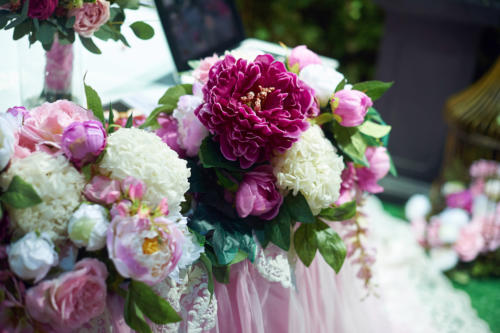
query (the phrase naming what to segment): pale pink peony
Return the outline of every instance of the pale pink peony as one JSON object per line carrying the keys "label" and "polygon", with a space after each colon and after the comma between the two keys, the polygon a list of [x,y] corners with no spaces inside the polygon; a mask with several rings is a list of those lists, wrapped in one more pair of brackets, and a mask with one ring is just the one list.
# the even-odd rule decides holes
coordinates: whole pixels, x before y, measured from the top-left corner
{"label": "pale pink peony", "polygon": [[105,0],[97,0],[94,2],[84,2],[82,6],[83,7],[71,9],[68,16],[75,16],[75,22],[73,27],[75,31],[79,34],[84,37],[89,37],[95,32],[104,24],[109,20],[110,14],[110,3]]}
{"label": "pale pink peony", "polygon": [[500,168],[499,163],[495,161],[487,160],[481,160],[474,162],[471,166],[469,172],[471,177],[476,178],[484,178],[492,176],[496,174]]}
{"label": "pale pink peony", "polygon": [[146,190],[146,185],[142,181],[135,178],[131,176],[127,176],[122,182],[121,187],[123,193],[127,195],[132,201],[137,200],[141,200]]}
{"label": "pale pink peony", "polygon": [[437,217],[436,216],[431,218],[430,222],[428,225],[426,235],[427,244],[432,248],[437,247],[439,247],[443,245],[442,240],[441,242],[440,232],[442,225],[441,220]]}
{"label": "pale pink peony", "polygon": [[117,180],[112,180],[104,176],[98,175],[93,177],[90,183],[85,186],[83,193],[88,200],[100,204],[107,205],[111,204],[115,202],[119,199],[121,195],[120,186],[120,182]]}
{"label": "pale pink peony", "polygon": [[299,66],[299,71],[305,67],[311,64],[321,64],[321,60],[317,54],[310,50],[304,45],[300,45],[292,49],[291,53],[288,57],[287,62],[288,60],[288,68],[293,68],[297,63]]}
{"label": "pale pink peony", "polygon": [[160,137],[164,143],[165,143],[173,150],[183,159],[186,155],[185,150],[180,146],[179,141],[178,121],[170,115],[160,114],[157,119],[160,126],[160,128],[155,131],[156,135]]}
{"label": "pale pink peony", "polygon": [[459,236],[454,246],[455,251],[457,252],[461,260],[468,262],[474,260],[483,249],[485,245],[485,242],[481,232],[482,232],[482,226],[480,222],[476,221],[473,221],[467,225],[460,230]]}
{"label": "pale pink peony", "polygon": [[411,229],[417,241],[421,246],[425,246],[426,242],[426,235],[427,221],[422,218],[418,218],[411,221]]}
{"label": "pale pink peony", "polygon": [[208,81],[210,68],[221,59],[220,57],[215,54],[213,56],[207,57],[201,60],[200,64],[199,65],[196,69],[194,69],[192,74],[195,79],[196,80],[204,84]]}
{"label": "pale pink peony", "polygon": [[345,127],[352,127],[361,125],[364,121],[365,116],[368,110],[373,104],[372,100],[363,92],[356,90],[344,89],[335,93],[331,101],[331,105],[332,111],[339,124]]}
{"label": "pale pink peony", "polygon": [[368,147],[366,150],[365,155],[370,166],[368,167],[363,167],[356,169],[359,187],[364,191],[371,193],[379,193],[384,191],[383,187],[377,184],[378,181],[386,176],[390,169],[390,160],[386,147]]}
{"label": "pale pink peony", "polygon": [[28,117],[24,119],[24,124],[20,132],[19,141],[19,145],[24,148],[29,149],[31,152],[40,150],[49,153],[59,152],[61,148],[61,140],[64,129],[74,122],[82,122],[92,120],[97,120],[91,112],[83,108],[72,102],[65,100],[60,100],[53,103],[45,103],[31,111]]}
{"label": "pale pink peony", "polygon": [[58,278],[42,282],[28,290],[26,296],[26,308],[29,314],[36,320],[42,323],[49,324],[55,332],[67,332],[77,329],[93,318],[103,313],[106,307],[106,301],[107,293],[106,280],[108,273],[105,265],[101,262],[95,259],[86,258],[77,263],[72,271],[62,274]]}
{"label": "pale pink peony", "polygon": [[497,209],[497,212],[480,218],[480,221],[482,225],[481,233],[485,241],[485,250],[490,251],[496,251],[500,246],[500,209]]}
{"label": "pale pink peony", "polygon": [[180,97],[176,108],[173,113],[173,117],[178,121],[178,143],[185,152],[188,157],[193,157],[197,155],[203,139],[209,134],[207,129],[199,120],[194,113],[195,109],[204,101],[201,97],[193,95],[185,95]]}

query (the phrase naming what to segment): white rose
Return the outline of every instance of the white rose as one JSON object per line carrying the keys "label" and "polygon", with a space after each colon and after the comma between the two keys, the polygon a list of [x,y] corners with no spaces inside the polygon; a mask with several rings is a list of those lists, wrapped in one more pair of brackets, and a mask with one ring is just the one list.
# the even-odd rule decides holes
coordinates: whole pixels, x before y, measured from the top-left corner
{"label": "white rose", "polygon": [[429,254],[431,263],[435,268],[441,271],[446,271],[454,267],[458,262],[458,256],[456,252],[451,248],[439,247],[431,249]]}
{"label": "white rose", "polygon": [[408,201],[405,206],[405,212],[406,218],[410,221],[421,219],[425,219],[426,215],[431,211],[431,205],[430,201],[426,195],[420,194],[414,194]]}
{"label": "white rose", "polygon": [[458,238],[460,231],[463,227],[469,223],[469,216],[467,212],[461,209],[457,208],[450,208],[444,210],[439,216],[441,223],[439,231],[439,237],[440,241],[446,244],[453,244]]}
{"label": "white rose", "polygon": [[299,74],[299,78],[315,90],[316,96],[319,100],[321,107],[323,107],[327,105],[330,98],[333,94],[337,86],[344,78],[343,74],[330,67],[319,64],[311,64],[302,69],[302,70]]}
{"label": "white rose", "polygon": [[107,212],[105,208],[96,204],[82,204],[73,214],[68,225],[68,231],[69,237],[73,242],[73,243],[79,247],[85,247],[89,251],[96,251],[104,248],[106,241],[106,236],[109,223],[107,216]]}
{"label": "white rose", "polygon": [[12,271],[23,280],[29,280],[34,279],[35,283],[41,280],[49,272],[50,268],[57,265],[58,261],[58,255],[48,234],[44,233],[38,236],[35,232],[30,232],[7,248],[9,265]]}
{"label": "white rose", "polygon": [[17,128],[17,122],[15,118],[9,114],[3,112],[0,116],[0,170],[2,170],[6,167],[14,153],[15,138],[14,133]]}

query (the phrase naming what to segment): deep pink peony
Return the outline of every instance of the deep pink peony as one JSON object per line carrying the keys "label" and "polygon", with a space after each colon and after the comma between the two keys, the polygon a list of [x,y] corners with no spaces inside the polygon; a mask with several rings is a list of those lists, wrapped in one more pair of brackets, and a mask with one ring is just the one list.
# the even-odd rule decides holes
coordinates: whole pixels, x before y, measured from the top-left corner
{"label": "deep pink peony", "polygon": [[31,18],[35,18],[41,20],[45,20],[51,16],[55,10],[58,4],[58,0],[30,0],[28,8],[28,16]]}
{"label": "deep pink peony", "polygon": [[473,200],[473,196],[471,191],[469,190],[463,190],[463,191],[452,193],[446,196],[446,203],[447,207],[456,208],[460,208],[472,213]]}
{"label": "deep pink peony", "polygon": [[343,89],[335,93],[332,99],[331,104],[332,111],[335,117],[342,126],[347,127],[352,127],[361,125],[364,121],[365,116],[368,110],[373,104],[372,100],[363,91]]}
{"label": "deep pink peony", "polygon": [[65,100],[60,100],[53,103],[45,103],[31,111],[28,118],[24,117],[24,124],[20,132],[19,141],[19,145],[32,151],[36,151],[41,150],[50,153],[54,153],[60,151],[61,138],[65,128],[74,122],[81,122],[91,120],[98,120],[93,116],[92,112],[85,109],[72,102]]}
{"label": "deep pink peony", "polygon": [[62,137],[62,149],[66,156],[79,168],[88,163],[94,162],[101,153],[103,152],[106,145],[106,132],[101,122],[90,120],[91,121],[79,122],[74,122],[64,130]]}
{"label": "deep pink peony", "polygon": [[310,50],[304,45],[300,45],[292,49],[291,53],[288,57],[287,62],[288,60],[288,67],[293,68],[297,63],[299,66],[299,71],[305,67],[311,64],[321,64],[321,60],[317,54]]}
{"label": "deep pink peony", "polygon": [[279,192],[276,185],[276,179],[273,173],[273,168],[269,165],[262,165],[245,174],[236,194],[236,209],[239,216],[244,218],[249,215],[258,216],[263,219],[270,220],[277,216],[280,207],[283,201],[283,197]]}
{"label": "deep pink peony", "polygon": [[95,259],[86,258],[77,263],[72,271],[62,274],[58,278],[42,282],[27,291],[26,298],[26,309],[33,318],[39,322],[48,324],[57,332],[66,332],[74,330],[80,327],[93,318],[103,313],[106,307],[106,301],[107,293],[106,280],[108,273],[105,265],[101,262]]}
{"label": "deep pink peony", "polygon": [[89,201],[105,205],[108,205],[113,203],[120,199],[121,194],[120,187],[120,182],[117,180],[112,180],[104,176],[98,175],[93,177],[90,183],[85,186],[83,193]]}
{"label": "deep pink peony", "polygon": [[269,160],[274,153],[281,153],[289,149],[292,145],[308,127],[307,117],[314,116],[319,112],[313,90],[300,80],[295,74],[287,72],[284,64],[276,61],[270,54],[257,56],[254,62],[248,62],[243,59],[236,60],[230,54],[210,68],[209,79],[203,90],[205,103],[196,110],[195,114],[214,136],[215,140],[220,143],[220,149],[225,158],[232,161],[239,160],[240,166],[246,169],[258,162]]}
{"label": "deep pink peony", "polygon": [[82,6],[79,8],[72,9],[67,16],[75,16],[75,22],[73,27],[75,31],[80,35],[86,37],[90,37],[95,32],[104,24],[109,20],[110,16],[110,2],[103,0],[97,0],[94,2],[84,2]]}

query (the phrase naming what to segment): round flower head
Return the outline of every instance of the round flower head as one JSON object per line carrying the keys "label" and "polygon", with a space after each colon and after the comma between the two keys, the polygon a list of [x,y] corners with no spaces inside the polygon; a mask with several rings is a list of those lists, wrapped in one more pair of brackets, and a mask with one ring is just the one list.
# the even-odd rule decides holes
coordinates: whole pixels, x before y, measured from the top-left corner
{"label": "round flower head", "polygon": [[190,157],[196,156],[203,139],[208,135],[207,129],[200,122],[194,113],[195,110],[203,101],[201,97],[193,95],[185,95],[180,97],[176,108],[173,112],[173,116],[178,122],[178,142],[182,149],[186,150],[186,155]]}
{"label": "round flower head", "polygon": [[28,7],[28,16],[34,19],[45,20],[49,18],[54,12],[58,4],[58,0],[30,0]]}
{"label": "round flower head", "polygon": [[90,121],[80,122],[74,122],[65,129],[62,136],[62,149],[65,154],[77,167],[81,167],[88,163],[95,161],[104,149],[106,144],[106,132],[102,125],[102,122],[91,120]]}
{"label": "round flower head", "polygon": [[63,240],[67,234],[67,224],[73,212],[81,203],[81,193],[85,184],[85,178],[69,162],[63,155],[53,156],[43,152],[36,152],[23,159],[14,159],[9,170],[0,176],[0,186],[5,191],[15,174],[32,185],[42,200],[41,204],[22,209],[18,209],[7,206],[14,233],[18,235],[23,235],[28,232],[35,230],[48,233],[54,241]]}
{"label": "round flower head", "polygon": [[122,181],[130,176],[143,181],[147,188],[142,201],[149,206],[157,206],[162,198],[166,198],[169,204],[170,212],[175,213],[180,212],[180,203],[184,201],[184,195],[189,188],[188,179],[191,171],[187,168],[187,162],[179,158],[176,152],[171,149],[155,134],[134,128],[121,128],[108,137],[108,142],[105,154],[99,166],[103,174],[108,174],[110,178]]}
{"label": "round flower head", "polygon": [[15,138],[15,132],[17,129],[17,122],[15,118],[9,114],[0,114],[0,171],[4,169],[8,164],[10,160],[14,153],[16,139]]}
{"label": "round flower head", "polygon": [[74,213],[71,218],[68,225],[68,234],[73,243],[79,247],[84,247],[89,251],[95,251],[104,248],[106,240],[106,235],[109,224],[106,209],[102,206],[95,204],[92,205],[88,204],[82,204]]}
{"label": "round flower head", "polygon": [[296,75],[287,71],[283,63],[275,61],[271,55],[262,55],[257,57],[253,63],[242,59],[236,60],[232,55],[227,55],[224,59],[211,67],[208,81],[203,90],[205,103],[200,106],[195,112],[201,123],[205,125],[219,143],[221,151],[225,158],[232,161],[239,160],[241,168],[248,168],[258,162],[268,160],[276,153],[282,153],[289,149],[292,145],[308,127],[307,117],[316,115],[318,111],[312,89],[298,79]]}
{"label": "round flower head", "polygon": [[328,139],[326,139],[320,127],[316,125],[305,131],[299,140],[284,154],[273,159],[272,162],[277,181],[278,187],[283,190],[291,190],[295,196],[300,191],[306,199],[312,211],[315,215],[325,208],[332,204],[338,199],[341,181],[341,174],[344,166],[342,157],[336,154],[336,150]]}
{"label": "round flower head", "polygon": [[97,31],[101,26],[107,22],[110,17],[110,2],[103,0],[97,0],[93,2],[84,2],[80,8],[74,8],[69,12],[69,16],[75,16],[75,22],[73,26],[74,30],[80,35],[86,37],[91,37],[93,33]]}
{"label": "round flower head", "polygon": [[288,67],[293,69],[294,67],[298,67],[298,71],[300,71],[307,66],[313,64],[321,64],[321,60],[317,54],[310,50],[304,45],[300,45],[292,49],[292,50],[288,58]]}

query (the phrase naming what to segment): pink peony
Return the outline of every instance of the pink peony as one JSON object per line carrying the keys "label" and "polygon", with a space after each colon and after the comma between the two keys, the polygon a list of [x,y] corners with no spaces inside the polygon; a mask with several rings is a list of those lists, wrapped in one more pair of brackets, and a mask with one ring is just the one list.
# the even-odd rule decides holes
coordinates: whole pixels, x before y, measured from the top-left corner
{"label": "pink peony", "polygon": [[385,147],[368,147],[366,150],[365,155],[369,163],[370,167],[361,167],[356,170],[358,178],[358,183],[361,190],[371,193],[379,193],[384,191],[383,187],[377,184],[378,181],[386,176],[389,171],[390,167],[390,160],[389,156]]}
{"label": "pink peony", "polygon": [[176,119],[169,115],[162,114],[156,119],[161,127],[155,131],[156,135],[160,137],[164,143],[166,143],[170,148],[178,153],[179,157],[184,158],[186,154],[184,150],[180,146],[178,138],[179,137],[178,128],[178,123]]}
{"label": "pink peony", "polygon": [[25,107],[21,106],[15,106],[10,108],[5,111],[16,119],[18,125],[21,126],[23,125],[24,119],[29,117],[29,112]]}
{"label": "pink peony", "polygon": [[110,14],[110,3],[105,0],[97,0],[94,2],[84,2],[82,6],[83,7],[71,9],[68,16],[75,16],[75,22],[73,26],[74,30],[79,34],[84,37],[89,37],[95,32],[104,24],[109,20]]}
{"label": "pink peony", "polygon": [[26,308],[29,314],[37,321],[48,324],[57,332],[67,332],[78,328],[93,318],[103,313],[106,307],[106,301],[107,293],[106,280],[108,273],[105,265],[101,262],[95,259],[86,258],[77,263],[72,271],[62,274],[56,279],[44,281],[28,290],[26,296]]}
{"label": "pink peony", "polygon": [[58,4],[58,0],[30,0],[28,7],[28,16],[33,19],[46,20],[52,15],[56,8]]}
{"label": "pink peony", "polygon": [[209,72],[211,67],[220,60],[220,57],[215,54],[213,56],[202,59],[198,67],[194,70],[192,74],[195,79],[196,80],[204,84],[208,82],[209,76]]}
{"label": "pink peony", "polygon": [[472,213],[473,197],[473,196],[470,190],[465,190],[458,192],[452,193],[446,196],[446,201],[447,207],[454,208],[460,208]]}
{"label": "pink peony", "polygon": [[291,53],[288,57],[287,62],[288,60],[288,68],[293,68],[297,63],[299,67],[299,71],[305,67],[311,64],[321,64],[321,60],[318,55],[310,50],[304,45],[300,45],[292,49]]}
{"label": "pink peony", "polygon": [[60,100],[53,103],[45,103],[31,111],[28,118],[25,117],[23,126],[20,132],[19,141],[19,145],[30,150],[31,152],[40,150],[50,153],[58,152],[61,148],[61,140],[64,129],[74,122],[81,122],[91,120],[96,120],[91,111],[89,111],[73,103],[66,100]]}
{"label": "pink peony", "polygon": [[103,127],[101,122],[92,120],[88,121],[82,122],[74,122],[64,130],[61,143],[63,151],[68,158],[79,168],[87,164],[95,161],[100,154],[104,151],[106,144],[106,132]]}
{"label": "pink peony", "polygon": [[459,236],[454,246],[455,251],[457,252],[461,260],[468,262],[474,260],[477,256],[483,249],[485,245],[485,242],[481,233],[482,229],[481,223],[477,221],[473,221],[461,229]]}
{"label": "pink peony", "polygon": [[339,199],[337,200],[336,205],[341,205],[345,203],[353,200],[357,189],[357,182],[358,180],[356,172],[356,168],[352,162],[348,162],[345,169],[342,172],[341,177],[342,181],[341,186]]}
{"label": "pink peony", "polygon": [[178,142],[180,146],[185,152],[187,156],[192,157],[197,155],[201,144],[204,138],[208,135],[208,131],[204,125],[199,120],[194,113],[195,109],[204,101],[201,97],[193,95],[185,95],[180,97],[176,108],[173,113],[173,117],[178,121]]}
{"label": "pink peony", "polygon": [[339,124],[345,127],[352,127],[361,125],[364,121],[364,119],[369,107],[373,105],[371,98],[361,91],[344,89],[335,93],[331,101],[331,105],[332,111]]}
{"label": "pink peony", "polygon": [[273,173],[273,168],[269,165],[262,165],[245,174],[236,194],[236,209],[240,217],[244,218],[249,215],[258,216],[263,219],[270,220],[276,217],[283,201],[283,197],[279,192],[276,186],[276,179]]}
{"label": "pink peony", "polygon": [[485,249],[488,251],[496,251],[500,246],[500,209],[497,209],[497,212],[480,218],[480,222],[482,226],[481,233],[485,241]]}
{"label": "pink peony", "polygon": [[471,165],[470,170],[469,172],[471,177],[476,178],[484,178],[492,176],[496,174],[500,167],[499,168],[499,163],[495,161],[485,160],[480,160],[475,162]]}
{"label": "pink peony", "polygon": [[120,275],[126,278],[131,278],[152,285],[156,284],[165,279],[175,268],[182,254],[182,245],[184,241],[184,235],[173,222],[164,217],[159,217],[154,220],[154,228],[148,218],[142,218],[137,215],[133,216],[122,216],[118,214],[114,217],[108,230],[107,239],[107,249],[110,257]]}
{"label": "pink peony", "polygon": [[198,118],[214,136],[214,140],[220,143],[220,149],[225,158],[232,161],[238,160],[241,167],[245,169],[256,163],[268,160],[276,153],[282,153],[291,147],[292,145],[308,127],[307,117],[316,115],[319,109],[314,97],[314,92],[293,73],[287,72],[283,63],[275,61],[271,55],[267,54],[256,57],[255,62],[248,62],[242,59],[236,60],[230,54],[210,68],[208,83],[203,87],[204,103],[194,112]]}
{"label": "pink peony", "polygon": [[125,217],[129,215],[131,207],[132,207],[132,202],[128,200],[121,200],[120,202],[113,204],[112,208],[110,210],[111,219],[114,219],[116,215],[117,216]]}
{"label": "pink peony", "polygon": [[83,193],[89,201],[105,205],[111,204],[115,202],[119,199],[121,195],[120,186],[120,182],[116,180],[112,180],[104,176],[98,175],[93,177],[90,183],[85,186]]}
{"label": "pink peony", "polygon": [[124,193],[128,195],[128,196],[132,201],[137,200],[141,200],[143,196],[146,189],[146,185],[142,181],[135,178],[131,176],[128,176],[123,180],[121,186],[123,194]]}

